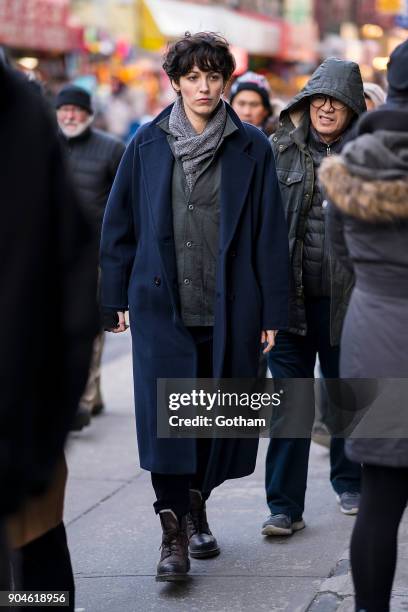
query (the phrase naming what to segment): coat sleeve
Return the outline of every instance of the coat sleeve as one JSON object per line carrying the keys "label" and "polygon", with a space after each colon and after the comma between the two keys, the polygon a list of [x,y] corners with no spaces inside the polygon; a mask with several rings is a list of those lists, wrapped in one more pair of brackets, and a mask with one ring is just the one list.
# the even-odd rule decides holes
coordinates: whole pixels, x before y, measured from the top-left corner
{"label": "coat sleeve", "polygon": [[330,243],[330,247],[337,260],[350,272],[353,273],[353,265],[349,255],[344,236],[344,222],[343,215],[336,206],[329,202],[327,209],[327,226]]}
{"label": "coat sleeve", "polygon": [[289,299],[289,256],[288,231],[283,209],[272,149],[269,145],[267,150],[262,183],[261,200],[261,211],[256,245],[256,257],[258,280],[260,285],[262,300],[262,329],[283,329],[288,327]]}
{"label": "coat sleeve", "polygon": [[119,166],[112,188],[105,211],[102,229],[100,254],[101,276],[101,309],[111,309],[124,311],[128,309],[128,299],[127,295],[130,276],[136,249],[136,238],[132,210],[133,189],[132,185],[135,145],[133,140],[127,148]]}

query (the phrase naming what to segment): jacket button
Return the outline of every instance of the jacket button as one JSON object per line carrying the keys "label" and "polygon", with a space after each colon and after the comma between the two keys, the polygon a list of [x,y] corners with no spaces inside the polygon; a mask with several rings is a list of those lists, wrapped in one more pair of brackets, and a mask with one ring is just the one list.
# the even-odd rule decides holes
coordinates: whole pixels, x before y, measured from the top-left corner
{"label": "jacket button", "polygon": [[279,141],[278,140],[278,139],[275,135],[273,138],[274,143],[275,142]]}
{"label": "jacket button", "polygon": [[290,183],[291,182],[291,178],[289,176],[287,179],[287,183]]}
{"label": "jacket button", "polygon": [[154,278],[154,283],[156,286],[160,286],[161,284],[161,278],[157,276],[155,277]]}
{"label": "jacket button", "polygon": [[308,199],[309,198],[309,194],[307,192],[305,195],[305,199]]}
{"label": "jacket button", "polygon": [[190,280],[189,278],[185,278],[183,282],[184,282],[185,285],[189,285],[191,281]]}
{"label": "jacket button", "polygon": [[284,149],[284,145],[279,145],[279,151],[282,151]]}
{"label": "jacket button", "polygon": [[328,202],[327,200],[323,200],[322,205],[323,208],[326,208],[328,206]]}
{"label": "jacket button", "polygon": [[189,210],[193,210],[194,209],[194,205],[193,204],[189,204],[188,207]]}
{"label": "jacket button", "polygon": [[186,243],[186,247],[190,248],[191,246],[192,248],[192,243],[191,241],[187,241]]}

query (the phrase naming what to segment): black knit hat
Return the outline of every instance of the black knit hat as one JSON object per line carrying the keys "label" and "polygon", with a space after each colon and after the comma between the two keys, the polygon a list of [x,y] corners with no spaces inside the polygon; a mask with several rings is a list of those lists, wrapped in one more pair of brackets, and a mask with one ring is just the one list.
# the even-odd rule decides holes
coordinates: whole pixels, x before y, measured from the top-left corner
{"label": "black knit hat", "polygon": [[92,115],[93,112],[91,98],[90,94],[84,89],[80,87],[73,85],[65,85],[56,96],[55,105],[57,109],[64,105],[74,105],[79,107],[85,110]]}
{"label": "black knit hat", "polygon": [[395,48],[390,57],[387,74],[389,89],[388,87],[387,104],[395,106],[408,106],[408,40],[407,40]]}
{"label": "black knit hat", "polygon": [[252,72],[246,72],[235,81],[231,88],[230,103],[232,105],[233,100],[238,93],[245,90],[254,91],[261,97],[263,105],[268,112],[272,114],[272,109],[270,99],[270,87],[268,81],[263,75]]}

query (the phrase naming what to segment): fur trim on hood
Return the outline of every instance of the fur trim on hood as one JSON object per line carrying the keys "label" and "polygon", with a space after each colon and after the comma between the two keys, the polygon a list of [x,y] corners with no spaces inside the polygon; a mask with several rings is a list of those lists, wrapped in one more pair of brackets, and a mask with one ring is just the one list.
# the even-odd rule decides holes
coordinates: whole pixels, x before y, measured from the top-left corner
{"label": "fur trim on hood", "polygon": [[389,222],[399,219],[408,219],[408,180],[403,179],[393,180],[367,180],[355,175],[351,174],[340,156],[333,156],[325,159],[320,166],[319,175],[320,182],[329,200],[333,202],[342,212],[358,219],[371,222]]}

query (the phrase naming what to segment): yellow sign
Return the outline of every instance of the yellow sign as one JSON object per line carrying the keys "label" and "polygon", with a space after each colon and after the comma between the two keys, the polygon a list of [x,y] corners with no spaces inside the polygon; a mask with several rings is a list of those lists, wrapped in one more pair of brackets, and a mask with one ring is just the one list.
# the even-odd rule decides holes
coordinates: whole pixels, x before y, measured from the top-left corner
{"label": "yellow sign", "polygon": [[388,14],[399,14],[404,13],[405,5],[404,0],[376,0],[376,8],[378,12]]}
{"label": "yellow sign", "polygon": [[139,7],[140,24],[139,25],[139,46],[144,49],[150,51],[160,51],[166,43],[166,39],[164,38],[146,4],[141,0]]}

